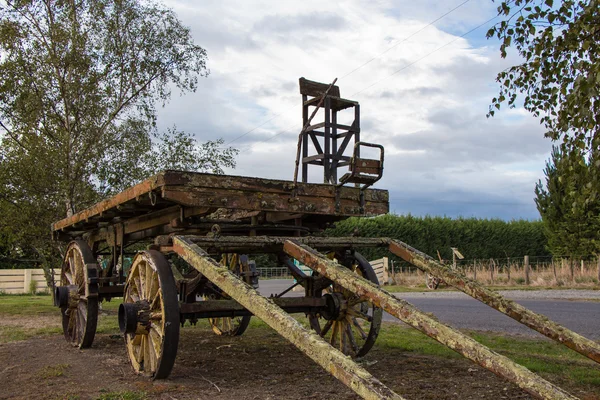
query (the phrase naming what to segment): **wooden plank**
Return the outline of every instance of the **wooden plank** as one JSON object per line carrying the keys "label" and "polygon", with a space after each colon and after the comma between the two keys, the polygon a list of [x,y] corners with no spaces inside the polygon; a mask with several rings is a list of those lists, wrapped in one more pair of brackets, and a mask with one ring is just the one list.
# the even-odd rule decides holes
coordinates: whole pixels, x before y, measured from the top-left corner
{"label": "wooden plank", "polygon": [[233,273],[210,258],[204,250],[183,236],[176,236],[173,240],[173,249],[183,259],[245,308],[249,310],[335,377],[365,399],[403,399],[375,378],[368,372],[348,357],[328,343],[313,331],[302,326],[297,320],[277,306],[273,300],[263,297],[253,288],[237,277]]}
{"label": "wooden plank", "polygon": [[325,127],[326,123],[325,122],[321,122],[313,125],[308,126],[305,131],[307,132],[312,131]]}
{"label": "wooden plank", "polygon": [[[299,84],[300,94],[311,96],[319,98],[321,96],[326,92],[330,85],[331,84],[322,83],[306,79],[302,76],[299,80]],[[339,86],[333,85],[329,91],[330,95],[338,97],[340,96],[340,91]]]}
{"label": "wooden plank", "polygon": [[318,160],[322,160],[324,158],[324,154],[322,153],[320,154],[318,154],[306,157],[302,159],[302,162],[307,163]]}
{"label": "wooden plank", "polygon": [[[235,202],[229,201],[226,196],[232,196],[237,199],[245,196],[253,200],[244,202],[244,209],[266,210],[271,211],[304,212],[311,213],[310,207],[303,211],[297,206],[286,207],[282,204],[292,199],[293,182],[289,181],[225,175],[219,175],[179,171],[165,171],[143,182],[68,218],[58,221],[52,225],[53,232],[68,228],[84,232],[99,226],[100,221],[93,218],[107,214],[113,216],[121,214],[115,208],[120,204],[155,193],[155,202],[164,202],[156,209],[164,209],[166,204],[190,206],[235,208]],[[299,183],[296,189],[297,197],[307,197],[305,203],[329,203],[328,207],[323,207],[323,213],[329,213],[334,207],[336,196],[335,186],[327,184]],[[388,212],[389,193],[384,190],[370,189],[363,192],[366,202],[382,203],[367,214],[376,215]],[[340,198],[358,202],[360,192],[358,188],[348,187],[340,187],[338,193]],[[263,207],[260,198],[268,196],[271,202],[275,201],[279,203],[279,207]],[[173,192],[189,192],[188,197],[179,193],[174,197],[168,194]],[[338,215],[360,215],[355,212],[343,211]],[[147,212],[147,205],[143,205],[142,212]],[[156,190],[162,189],[162,197]],[[202,202],[193,198],[202,198]],[[345,207],[352,207],[349,203]],[[83,223],[90,220],[89,224]]]}
{"label": "wooden plank", "polygon": [[232,209],[289,212],[295,213],[329,215],[350,216],[373,216],[387,213],[389,209],[388,201],[366,201],[363,214],[360,209],[360,202],[356,199],[340,198],[338,211],[334,199],[330,198],[311,196],[302,196],[293,201],[289,201],[291,197],[268,193],[250,193],[252,192],[213,190],[209,192],[198,189],[174,189],[163,191],[163,198],[182,204],[190,206],[209,207],[213,206]]}
{"label": "wooden plank", "polygon": [[23,290],[23,281],[19,281],[21,282],[0,282],[0,290],[17,289]]}
{"label": "wooden plank", "polygon": [[380,161],[375,159],[366,159],[358,158],[360,159],[355,159],[355,164],[357,167],[376,168],[380,167]]}
{"label": "wooden plank", "polygon": [[375,167],[356,167],[352,168],[355,172],[359,174],[361,173],[375,175],[379,175],[380,171],[381,173],[381,168]]}
{"label": "wooden plank", "polygon": [[556,399],[575,400],[575,397],[506,357],[495,352],[455,329],[440,322],[436,319],[417,309],[411,304],[390,294],[371,282],[357,275],[349,269],[344,267],[329,259],[322,254],[297,241],[291,240],[285,243],[284,251],[289,255],[308,267],[331,280],[343,288],[366,300],[371,301],[395,317],[490,371],[517,385],[534,396],[541,399]]}

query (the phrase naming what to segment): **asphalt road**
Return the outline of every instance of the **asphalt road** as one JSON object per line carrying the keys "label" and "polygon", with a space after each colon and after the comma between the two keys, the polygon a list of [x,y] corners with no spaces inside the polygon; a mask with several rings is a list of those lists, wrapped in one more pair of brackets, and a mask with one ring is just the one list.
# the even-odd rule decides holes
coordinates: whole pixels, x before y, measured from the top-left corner
{"label": "asphalt road", "polygon": [[[433,313],[439,320],[457,328],[482,331],[488,331],[539,337],[543,336],[486,305],[461,293],[451,292],[425,292],[423,293],[396,293],[398,297],[405,299],[423,311]],[[559,299],[551,297],[570,296],[560,291],[520,291],[513,293],[507,292],[507,297],[512,298],[520,304],[536,312],[547,316],[556,322],[590,339],[600,340],[600,302],[594,301]],[[260,293],[266,296],[279,293],[291,285],[292,281],[288,280],[260,280]],[[386,313],[383,320],[393,322],[398,322],[398,320]],[[597,291],[589,296],[600,300],[600,293]],[[288,292],[292,296],[302,296],[303,292]]]}

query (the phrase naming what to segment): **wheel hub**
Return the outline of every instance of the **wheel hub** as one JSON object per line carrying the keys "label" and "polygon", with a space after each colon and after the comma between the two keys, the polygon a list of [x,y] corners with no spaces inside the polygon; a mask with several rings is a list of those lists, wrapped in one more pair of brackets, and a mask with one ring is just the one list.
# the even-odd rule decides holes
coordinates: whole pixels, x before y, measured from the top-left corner
{"label": "wheel hub", "polygon": [[347,302],[342,293],[335,292],[333,293],[328,293],[323,296],[326,302],[325,307],[320,313],[323,318],[327,320],[341,320],[345,318],[347,306]]}
{"label": "wheel hub", "polygon": [[75,285],[70,285],[68,286],[58,286],[55,288],[54,299],[54,306],[61,308],[76,308],[80,297],[78,293],[78,287]]}
{"label": "wheel hub", "polygon": [[148,334],[149,330],[149,312],[150,308],[148,303],[144,301],[133,303],[123,303],[119,306],[118,315],[119,327],[122,334]]}

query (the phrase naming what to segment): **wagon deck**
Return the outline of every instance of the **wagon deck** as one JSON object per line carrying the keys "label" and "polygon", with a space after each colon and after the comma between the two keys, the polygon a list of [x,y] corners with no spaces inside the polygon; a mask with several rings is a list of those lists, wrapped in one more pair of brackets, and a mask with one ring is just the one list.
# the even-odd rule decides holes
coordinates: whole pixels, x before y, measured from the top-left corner
{"label": "wagon deck", "polygon": [[167,170],[160,173],[112,197],[74,215],[54,223],[51,230],[58,236],[65,238],[86,234],[102,239],[107,235],[100,230],[115,223],[122,224],[126,235],[161,226],[147,235],[154,236],[180,230],[195,224],[200,230],[202,223],[209,224],[220,221],[237,224],[239,231],[249,230],[250,226],[241,227],[244,223],[258,225],[253,229],[294,231],[290,225],[285,229],[284,223],[291,223],[297,230],[322,228],[335,221],[352,216],[374,216],[389,212],[389,196],[387,190],[373,189],[361,190],[355,187],[338,187],[334,185],[307,183],[294,183],[290,181]]}

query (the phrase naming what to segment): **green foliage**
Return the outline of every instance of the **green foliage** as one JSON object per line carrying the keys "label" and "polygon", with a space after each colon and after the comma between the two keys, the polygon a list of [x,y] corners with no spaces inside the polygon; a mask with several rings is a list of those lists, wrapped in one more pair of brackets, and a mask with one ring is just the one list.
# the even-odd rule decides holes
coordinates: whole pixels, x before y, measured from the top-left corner
{"label": "green foliage", "polygon": [[[353,218],[337,223],[335,228],[326,231],[327,236],[350,236],[356,229],[361,237],[388,237],[398,239],[423,252],[435,258],[438,250],[444,259],[452,259],[451,247],[457,247],[466,258],[490,258],[519,257],[524,255],[537,256],[548,256],[542,223],[538,221],[517,220],[508,222],[497,219],[486,219],[464,218],[453,219],[446,217],[417,217],[409,215],[401,216],[388,214],[383,216],[372,218]],[[366,249],[360,252],[371,260],[390,255],[386,249]]]}
{"label": "green foliage", "polygon": [[222,166],[234,167],[235,149],[220,150],[221,141],[197,143],[191,135],[172,129],[160,136],[156,129],[156,107],[168,101],[172,90],[195,91],[199,77],[207,75],[205,50],[194,43],[189,28],[182,25],[173,11],[154,1],[136,0],[114,0],[53,2],[31,1],[5,1],[0,6],[0,191],[0,254],[21,258],[47,259],[49,264],[57,255],[56,246],[48,241],[50,223],[80,210],[164,168],[179,168],[220,173]]}
{"label": "green foliage", "polygon": [[489,115],[494,115],[494,109],[500,109],[501,103],[506,102],[514,108],[518,93],[524,93],[523,106],[540,120],[547,129],[546,136],[556,140],[561,138],[568,147],[584,149],[597,149],[600,145],[600,52],[600,2],[596,0],[567,0],[555,2],[551,0],[508,0],[501,3],[497,10],[503,20],[488,31],[487,37],[497,37],[501,42],[501,56],[506,57],[509,47],[515,48],[524,61],[499,73],[496,79],[500,85],[499,97],[492,99]]}
{"label": "green foliage", "polygon": [[145,392],[133,391],[122,391],[118,392],[111,392],[105,393],[99,396],[96,400],[144,400],[148,398],[147,394]]}
{"label": "green foliage", "polygon": [[598,176],[594,168],[595,161],[586,157],[581,149],[576,149],[566,152],[554,147],[552,152],[551,159],[547,161],[544,171],[545,177],[545,184],[538,182],[535,191],[536,195],[535,202],[540,213],[551,252],[556,255],[564,255],[576,258],[586,257],[600,252],[600,243],[597,239],[600,226],[600,200],[592,194],[592,188],[598,185]]}
{"label": "green foliage", "polygon": [[29,294],[32,295],[36,295],[37,293],[38,286],[37,281],[33,280],[31,280],[29,284],[28,291]]}

